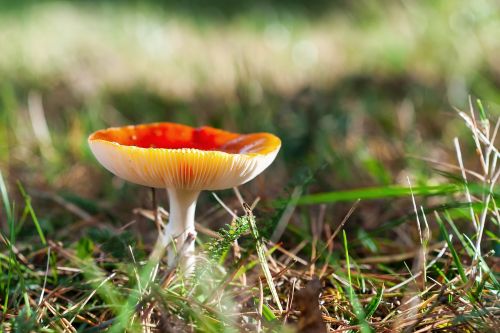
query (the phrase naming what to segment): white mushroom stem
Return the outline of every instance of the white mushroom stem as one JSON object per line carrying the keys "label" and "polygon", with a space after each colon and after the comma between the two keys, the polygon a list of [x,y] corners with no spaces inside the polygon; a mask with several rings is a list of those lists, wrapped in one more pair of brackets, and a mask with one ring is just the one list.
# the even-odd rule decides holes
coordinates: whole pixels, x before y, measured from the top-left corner
{"label": "white mushroom stem", "polygon": [[189,273],[194,267],[194,256],[195,242],[192,241],[184,246],[185,241],[189,234],[196,235],[194,223],[195,211],[197,199],[200,192],[188,190],[172,189],[167,189],[169,200],[169,221],[160,239],[163,246],[167,248],[168,256],[168,266],[171,268],[175,263],[177,255],[182,251],[179,261],[181,269]]}

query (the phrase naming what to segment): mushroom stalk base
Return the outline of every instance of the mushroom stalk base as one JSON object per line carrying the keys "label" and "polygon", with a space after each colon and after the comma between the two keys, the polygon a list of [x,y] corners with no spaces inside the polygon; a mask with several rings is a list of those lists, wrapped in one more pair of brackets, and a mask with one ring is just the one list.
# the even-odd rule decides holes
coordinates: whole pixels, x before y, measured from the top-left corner
{"label": "mushroom stalk base", "polygon": [[[160,239],[163,246],[167,247],[168,257],[168,267],[171,268],[176,264],[177,259],[181,269],[188,275],[194,268],[194,255],[196,231],[194,225],[195,209],[199,191],[195,191],[175,189],[167,189],[169,200],[169,221]],[[190,237],[190,242],[186,243],[187,237]]]}

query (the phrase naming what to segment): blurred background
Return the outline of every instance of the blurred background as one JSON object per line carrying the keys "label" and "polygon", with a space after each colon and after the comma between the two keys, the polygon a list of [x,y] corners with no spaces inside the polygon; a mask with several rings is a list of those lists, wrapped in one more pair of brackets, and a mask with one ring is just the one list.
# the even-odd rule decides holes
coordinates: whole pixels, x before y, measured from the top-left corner
{"label": "blurred background", "polygon": [[[483,0],[381,1],[314,0],[246,1],[44,1],[0,1],[0,169],[17,197],[16,182],[20,181],[32,196],[43,228],[56,238],[77,229],[58,228],[76,223],[88,213],[120,226],[132,219],[132,207],[151,207],[150,190],[118,180],[96,163],[85,140],[91,132],[105,127],[159,121],[179,122],[195,126],[208,125],[238,132],[268,131],[282,137],[283,145],[278,159],[264,174],[240,190],[249,202],[260,195],[262,216],[272,215],[272,200],[289,197],[292,188],[306,184],[310,193],[395,184],[407,185],[407,175],[414,184],[437,184],[445,176],[435,170],[436,164],[421,158],[456,163],[452,137],[468,135],[454,108],[468,109],[469,97],[482,99],[489,110],[498,115],[500,94],[500,2]],[[399,212],[393,201],[380,205],[367,202],[359,211],[360,227],[373,228]],[[198,217],[203,220],[216,203],[210,195],[202,195]],[[472,169],[475,165],[473,142],[467,139],[463,141],[464,157]],[[345,207],[338,205],[327,216],[327,222],[341,221]],[[221,194],[230,205],[237,202],[233,193],[229,191]],[[231,219],[223,213],[224,219],[214,223],[217,228]],[[166,205],[166,194],[160,193],[160,202]]]}

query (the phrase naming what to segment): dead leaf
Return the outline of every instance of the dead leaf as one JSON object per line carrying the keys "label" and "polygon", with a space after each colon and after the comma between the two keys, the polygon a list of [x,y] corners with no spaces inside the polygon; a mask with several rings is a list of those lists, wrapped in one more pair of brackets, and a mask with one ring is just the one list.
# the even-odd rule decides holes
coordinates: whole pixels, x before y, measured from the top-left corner
{"label": "dead leaf", "polygon": [[298,309],[300,312],[298,324],[298,333],[327,333],[326,326],[323,320],[319,305],[319,297],[322,287],[320,280],[315,277],[301,290],[296,293],[296,302]]}

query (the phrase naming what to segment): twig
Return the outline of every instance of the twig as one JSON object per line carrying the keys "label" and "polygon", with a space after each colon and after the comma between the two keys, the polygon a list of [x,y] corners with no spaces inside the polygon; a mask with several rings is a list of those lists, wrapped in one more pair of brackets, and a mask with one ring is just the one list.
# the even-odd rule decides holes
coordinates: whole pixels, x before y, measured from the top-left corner
{"label": "twig", "polygon": [[[89,302],[92,297],[96,294],[97,290],[116,275],[116,272],[114,272],[111,274],[100,283],[90,294],[81,304],[78,309],[77,313],[82,310],[85,305]],[[70,312],[77,307],[75,305],[67,309],[63,314],[69,313]],[[77,316],[75,313],[75,315],[69,322],[70,326],[74,320],[75,320]]]}
{"label": "twig", "polygon": [[288,224],[293,214],[297,204],[298,200],[302,194],[303,188],[302,186],[297,186],[293,190],[289,200],[281,216],[271,237],[271,241],[276,242],[280,239]]}
{"label": "twig", "polygon": [[467,177],[466,175],[464,166],[460,147],[458,139],[455,136],[454,141],[457,157],[460,167],[462,171],[462,176],[464,183],[466,198],[469,204],[469,208],[472,222],[476,231],[477,231],[479,227],[473,209],[472,204],[472,200],[470,192],[468,186]]}
{"label": "twig", "polygon": [[334,232],[327,241],[324,247],[318,252],[316,256],[312,261],[314,263],[319,259],[324,252],[332,243],[334,239],[343,227],[357,207],[361,199],[357,199],[351,207],[350,209],[344,218],[341,222],[337,227]]}
{"label": "twig", "polygon": [[262,330],[261,326],[262,324],[261,320],[263,311],[264,297],[262,280],[260,278],[258,279],[259,283],[259,295],[258,312],[260,316],[257,323],[257,332],[261,332]]}
{"label": "twig", "polygon": [[42,289],[38,303],[38,306],[40,306],[43,300],[43,298],[46,286],[48,273],[49,272],[50,260],[51,249],[50,246],[47,249],[47,260],[45,273],[44,280],[43,284]]}

